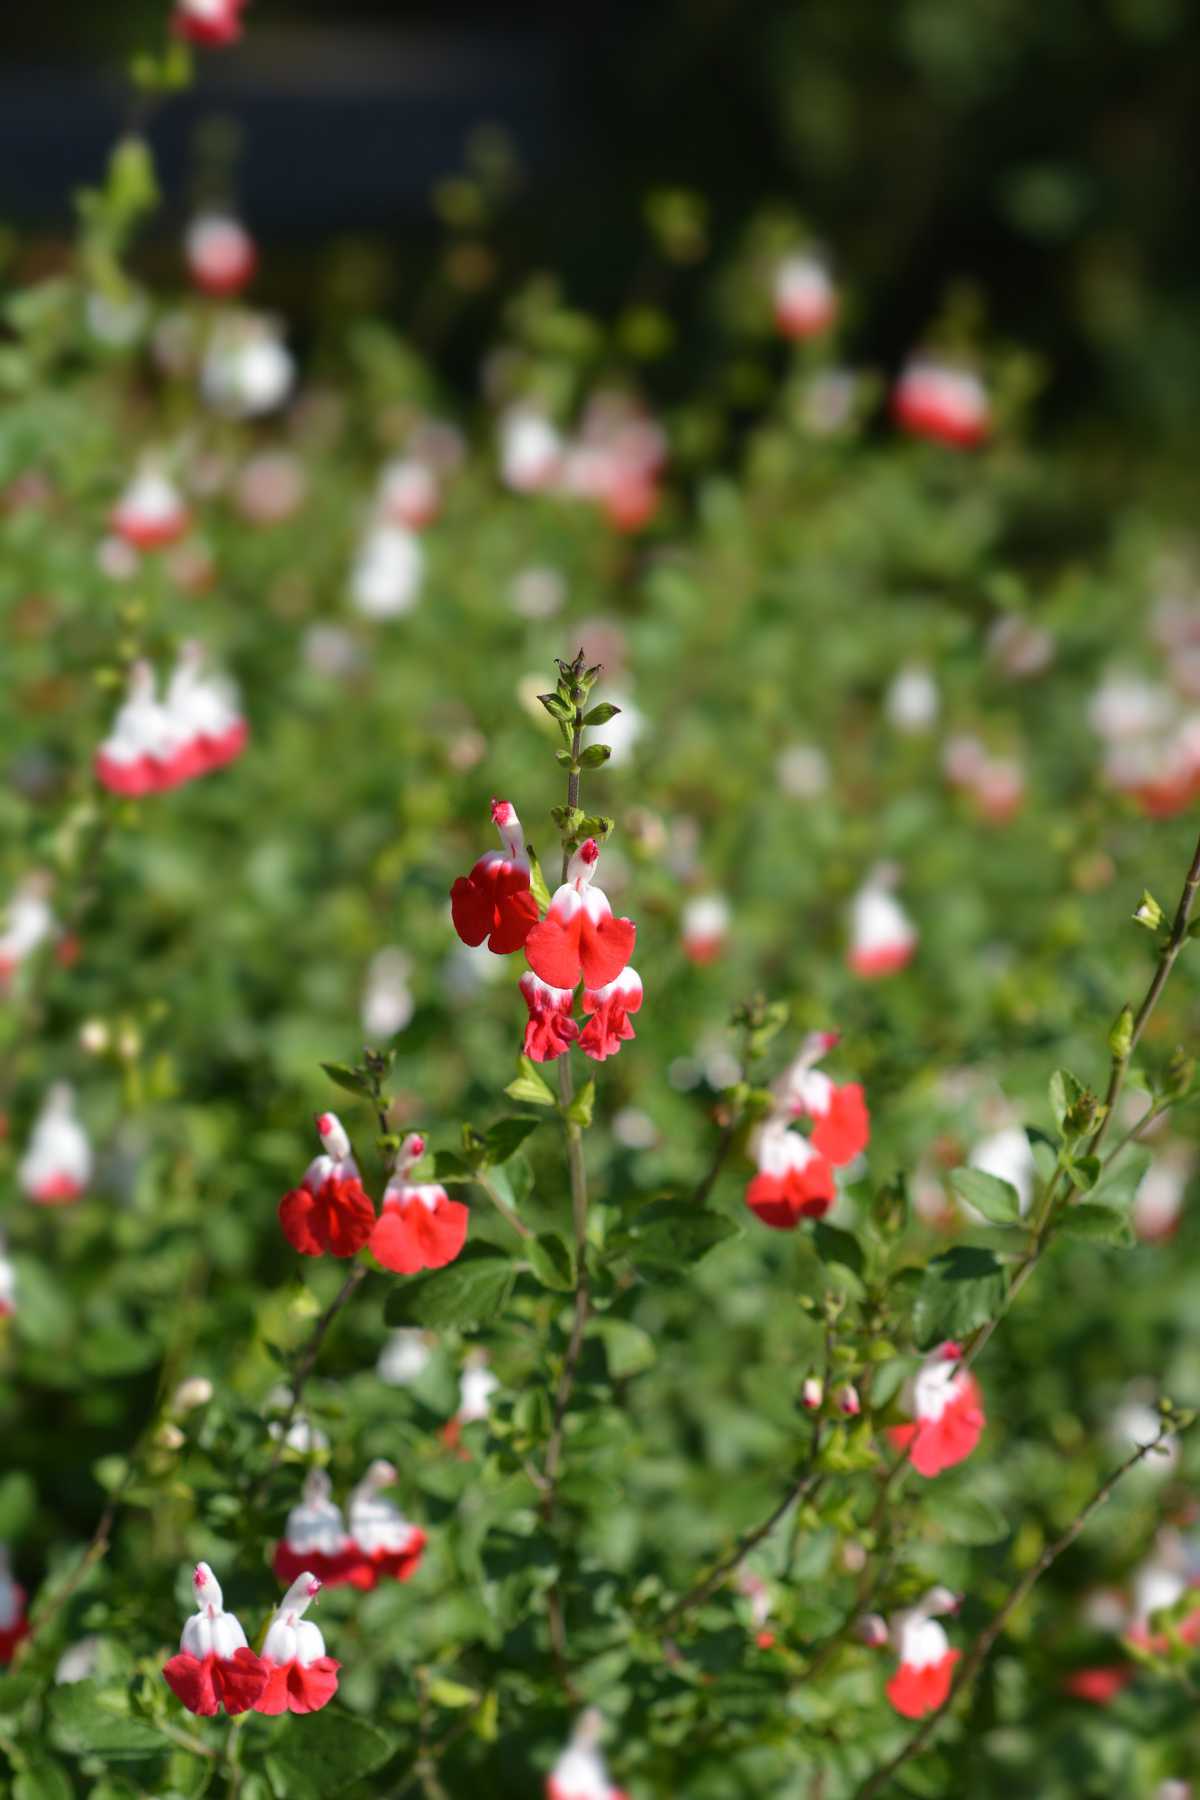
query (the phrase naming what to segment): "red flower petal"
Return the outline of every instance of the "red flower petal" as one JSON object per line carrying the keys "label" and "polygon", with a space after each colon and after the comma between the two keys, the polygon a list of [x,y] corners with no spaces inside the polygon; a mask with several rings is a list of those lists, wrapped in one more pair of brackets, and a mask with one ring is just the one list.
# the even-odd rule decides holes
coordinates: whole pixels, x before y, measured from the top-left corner
{"label": "red flower petal", "polygon": [[483,890],[470,875],[457,878],[451,889],[452,920],[456,931],[462,941],[472,947],[480,945],[493,926],[494,910],[491,895]]}
{"label": "red flower petal", "polygon": [[226,1712],[234,1715],[253,1709],[264,1690],[268,1677],[267,1665],[252,1650],[243,1646],[230,1658],[217,1660],[216,1680]]}
{"label": "red flower petal", "polygon": [[308,1664],[294,1662],[288,1667],[287,1684],[289,1710],[297,1715],[319,1711],[332,1699],[337,1690],[340,1662],[325,1655]]}
{"label": "red flower petal", "polygon": [[866,1148],[870,1133],[869,1117],[862,1086],[856,1082],[833,1088],[829,1111],[815,1121],[810,1140],[814,1148],[835,1166],[843,1166],[851,1161]]}
{"label": "red flower petal", "polygon": [[453,1261],[460,1254],[467,1237],[469,1214],[467,1206],[443,1197],[431,1211],[417,1198],[406,1204],[390,1203],[385,1205],[370,1238],[371,1252],[383,1267],[401,1274],[413,1274],[424,1269],[437,1269]]}
{"label": "red flower petal", "polygon": [[176,1696],[187,1709],[198,1716],[213,1716],[219,1711],[219,1696],[215,1679],[216,1657],[210,1654],[202,1660],[182,1652],[171,1658],[163,1667],[163,1676]]}
{"label": "red flower petal", "polygon": [[318,1255],[327,1252],[337,1257],[351,1257],[367,1243],[375,1226],[374,1205],[357,1178],[330,1179],[323,1182],[315,1194],[303,1187],[290,1191],[279,1204],[279,1216],[282,1228],[290,1244],[301,1254]]}
{"label": "red flower petal", "polygon": [[595,924],[585,912],[581,911],[580,959],[584,980],[589,988],[600,988],[615,980],[629,964],[635,948],[636,927],[631,920],[609,916]]}
{"label": "red flower petal", "polygon": [[529,932],[524,945],[527,962],[534,972],[549,985],[564,989],[573,989],[579,981],[581,972],[580,936],[584,915],[581,909],[565,924],[553,911]]}
{"label": "red flower petal", "polygon": [[920,1667],[902,1663],[886,1685],[887,1697],[896,1711],[906,1718],[918,1719],[939,1708],[948,1695],[955,1665],[962,1654],[956,1650],[950,1650],[937,1662]]}
{"label": "red flower petal", "polygon": [[820,1219],[829,1209],[835,1196],[835,1184],[831,1167],[822,1157],[814,1157],[803,1170],[794,1170],[784,1177],[761,1173],[750,1182],[746,1191],[746,1204],[763,1223],[774,1229],[794,1230],[803,1218]]}

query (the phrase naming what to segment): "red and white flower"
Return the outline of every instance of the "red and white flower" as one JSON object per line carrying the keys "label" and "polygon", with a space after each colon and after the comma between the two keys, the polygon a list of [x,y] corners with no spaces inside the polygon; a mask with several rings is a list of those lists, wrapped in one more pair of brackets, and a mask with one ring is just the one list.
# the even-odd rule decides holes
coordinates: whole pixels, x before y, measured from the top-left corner
{"label": "red and white flower", "polygon": [[692,963],[702,966],[714,961],[724,949],[730,922],[730,906],[723,896],[714,894],[694,897],[688,901],[683,910],[681,936],[684,953]]}
{"label": "red and white flower", "polygon": [[961,1652],[951,1648],[945,1631],[934,1615],[955,1612],[959,1603],[958,1598],[940,1586],[931,1590],[916,1606],[897,1616],[892,1625],[892,1639],[899,1656],[899,1666],[886,1685],[887,1696],[894,1709],[906,1718],[918,1719],[938,1709],[947,1699]]}
{"label": "red and white flower", "polygon": [[614,917],[606,894],[590,885],[600,853],[596,840],[588,838],[571,857],[565,882],[556,889],[545,919],[534,925],[524,940],[527,963],[538,977],[553,987],[573,989],[582,977],[589,989],[598,990],[615,981],[630,961],[636,941],[636,927],[630,919]]}
{"label": "red and white flower", "polygon": [[901,373],[893,394],[893,412],[896,422],[904,431],[958,448],[972,448],[985,440],[990,431],[990,407],[986,388],[975,370],[927,356],[912,358]]}
{"label": "red and white flower", "polygon": [[110,791],[130,798],[162,790],[168,783],[168,773],[181,747],[181,739],[164,705],[157,698],[154,669],[142,659],[131,666],[126,697],[115,717],[109,736],[98,747],[94,764],[97,777]]}
{"label": "red and white flower", "polygon": [[556,484],[560,476],[565,446],[560,433],[544,414],[528,405],[518,405],[505,412],[500,422],[500,461],[502,478],[506,486],[519,493],[545,492]]}
{"label": "red and white flower", "polygon": [[546,1785],[546,1800],[627,1800],[627,1796],[609,1781],[606,1765],[598,1747],[604,1721],[595,1709],[589,1709],[579,1720],[567,1747],[560,1756],[549,1776]]}
{"label": "red and white flower", "polygon": [[288,1584],[309,1571],[329,1587],[347,1580],[354,1555],[341,1510],[332,1499],[330,1478],[324,1469],[313,1467],[304,1479],[301,1502],[289,1512],[283,1537],[276,1548],[272,1564],[273,1572],[281,1583]]}
{"label": "red and white flower", "polygon": [[892,869],[873,871],[851,902],[848,964],[853,973],[865,978],[878,978],[900,971],[911,961],[917,946],[918,932],[891,891],[894,878]]}
{"label": "red and white flower", "polygon": [[18,1177],[22,1190],[30,1200],[42,1205],[65,1205],[79,1200],[86,1191],[93,1171],[93,1157],[89,1136],[75,1113],[73,1089],[67,1083],[55,1083],[49,1090],[34,1124],[26,1150],[18,1169]]}
{"label": "red and white flower", "polygon": [[4,989],[20,966],[57,934],[56,919],[49,903],[50,879],[43,871],[34,871],[24,877],[16,888],[0,921],[0,993]]}
{"label": "red and white flower", "polygon": [[204,647],[193,639],[183,645],[168,682],[163,702],[180,746],[168,761],[166,786],[176,785],[225,766],[239,756],[248,740],[248,725],[239,710],[234,687],[224,676],[208,671]]}
{"label": "red and white flower", "polygon": [[13,1580],[7,1547],[0,1544],[0,1666],[7,1666],[12,1660],[18,1645],[28,1632],[26,1609],[27,1597],[22,1587]]}
{"label": "red and white flower", "polygon": [[15,1268],[7,1253],[7,1248],[4,1238],[0,1234],[0,1320],[13,1316],[16,1310],[17,1280]]}
{"label": "red and white flower", "polygon": [[814,1149],[836,1167],[844,1166],[864,1151],[869,1141],[870,1120],[861,1083],[837,1084],[814,1065],[838,1044],[837,1033],[810,1033],[798,1057],[783,1075],[778,1091],[784,1108],[794,1118],[806,1118],[814,1122],[809,1141]]}
{"label": "red and white flower", "polygon": [[347,1134],[336,1114],[324,1113],[315,1118],[324,1152],[310,1163],[299,1188],[290,1191],[279,1203],[279,1217],[285,1235],[294,1249],[305,1255],[354,1256],[370,1239],[376,1223],[374,1204],[364,1190]]}
{"label": "red and white flower", "polygon": [[380,478],[377,503],[379,513],[391,523],[413,532],[422,531],[437,518],[441,503],[440,485],[433,469],[426,463],[414,457],[404,457],[386,464]]}
{"label": "red and white flower", "polygon": [[376,1460],[370,1464],[363,1478],[351,1493],[348,1509],[348,1526],[352,1559],[346,1579],[355,1587],[365,1590],[373,1588],[383,1578],[407,1581],[418,1567],[426,1544],[426,1534],[418,1527],[410,1523],[391,1502],[381,1497],[380,1489],[391,1485],[399,1478],[393,1465],[383,1460]]}
{"label": "red and white flower", "polygon": [[214,1716],[223,1705],[228,1714],[238,1714],[255,1708],[264,1691],[268,1672],[248,1645],[245,1633],[236,1616],[224,1610],[222,1591],[209,1565],[200,1562],[191,1577],[198,1611],[184,1623],[179,1652],[164,1665],[163,1676],[176,1696],[189,1711],[200,1716]]}
{"label": "red and white flower", "polygon": [[242,32],[241,14],[248,0],[175,0],[172,28],[176,34],[199,46],[206,47],[225,47],[239,39]]}
{"label": "red and white flower", "polygon": [[229,297],[240,293],[252,278],[259,260],[253,238],[235,217],[217,213],[199,215],[189,226],[185,239],[185,254],[189,271],[194,282],[203,292],[214,297]]}
{"label": "red and white flower", "polygon": [[370,1250],[380,1265],[399,1274],[413,1274],[424,1269],[438,1269],[453,1261],[462,1250],[468,1232],[469,1212],[464,1204],[450,1199],[443,1187],[435,1183],[413,1184],[406,1178],[425,1154],[425,1139],[412,1132],[405,1137],[396,1156],[394,1170],[384,1194],[380,1215],[370,1238]]}
{"label": "red and white flower", "polygon": [[786,336],[795,340],[803,340],[819,334],[828,328],[837,316],[839,301],[827,264],[811,253],[799,252],[786,257],[776,268],[774,282],[774,310],[777,327]]}
{"label": "red and white flower", "polygon": [[204,399],[218,414],[238,420],[255,418],[281,407],[290,394],[295,378],[295,364],[277,325],[272,319],[240,310],[224,312],[210,337],[200,373],[200,385]]}
{"label": "red and white flower", "polygon": [[572,1016],[575,988],[560,988],[549,985],[528,969],[521,976],[518,985],[529,1012],[523,1043],[523,1053],[537,1063],[554,1060],[566,1052],[579,1037],[579,1025]]}
{"label": "red and white flower", "polygon": [[426,553],[416,533],[408,527],[392,522],[375,523],[361,542],[350,575],[349,588],[354,608],[365,618],[380,620],[402,616],[411,610],[418,600],[424,578]]}
{"label": "red and white flower", "polygon": [[746,1189],[746,1204],[764,1224],[779,1230],[794,1230],[804,1218],[820,1219],[827,1213],[837,1195],[833,1170],[828,1160],[814,1149],[811,1141],[789,1128],[786,1119],[772,1118],[759,1130],[756,1156],[758,1172]]}
{"label": "red and white flower", "polygon": [[958,1368],[962,1354],[959,1344],[946,1341],[928,1358],[907,1389],[906,1402],[914,1423],[890,1428],[887,1435],[894,1448],[907,1450],[909,1460],[920,1475],[931,1478],[965,1460],[975,1450],[986,1423],[980,1390],[971,1372]]}
{"label": "red and white flower", "polygon": [[320,1591],[322,1582],[307,1570],[293,1582],[271,1619],[264,1641],[261,1662],[266,1678],[253,1710],[269,1716],[285,1713],[305,1714],[321,1710],[337,1691],[339,1662],[327,1654],[320,1628],[302,1616]]}
{"label": "red and white flower", "polygon": [[[487,940],[488,948],[496,954],[509,954],[523,946],[538,923],[538,907],[530,888],[530,863],[524,847],[524,834],[515,809],[508,801],[492,800],[492,819],[501,835],[504,851],[490,851],[477,860],[468,875],[457,878],[451,890],[451,911],[456,932],[464,943],[474,947]],[[554,984],[573,987],[578,979],[578,969],[573,980]]]}
{"label": "red and white flower", "polygon": [[599,988],[585,987],[582,1001],[583,1011],[590,1016],[579,1037],[580,1049],[593,1060],[602,1061],[618,1052],[622,1043],[633,1039],[636,1035],[628,1015],[641,1009],[643,998],[643,986],[640,975],[628,965],[614,980]]}
{"label": "red and white flower", "polygon": [[118,536],[134,549],[145,550],[160,548],[175,542],[185,534],[191,524],[191,514],[179,491],[160,465],[152,459],[147,458],[124,491],[111,515],[111,524]]}

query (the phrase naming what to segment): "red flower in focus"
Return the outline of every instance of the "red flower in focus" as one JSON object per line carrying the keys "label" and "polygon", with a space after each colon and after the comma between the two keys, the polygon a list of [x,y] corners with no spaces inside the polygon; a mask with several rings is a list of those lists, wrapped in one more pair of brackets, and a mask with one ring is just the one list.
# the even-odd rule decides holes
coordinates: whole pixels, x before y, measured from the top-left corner
{"label": "red flower in focus", "polygon": [[593,1060],[602,1061],[618,1052],[622,1043],[636,1037],[628,1015],[641,1009],[643,997],[643,985],[640,977],[632,967],[626,967],[615,980],[598,989],[584,988],[583,1011],[591,1015],[580,1036],[580,1048]]}
{"label": "red flower in focus", "polygon": [[424,1155],[425,1141],[415,1132],[405,1137],[395,1160],[394,1171],[383,1196],[382,1209],[369,1241],[371,1252],[382,1266],[400,1274],[412,1274],[421,1270],[442,1268],[460,1254],[468,1234],[469,1210],[464,1204],[450,1199],[444,1188],[436,1184],[410,1184],[405,1177]]}
{"label": "red flower in focus", "polygon": [[192,1578],[198,1611],[184,1625],[179,1653],[164,1664],[163,1677],[186,1709],[200,1716],[214,1716],[223,1704],[227,1713],[238,1714],[254,1708],[264,1690],[269,1671],[249,1647],[239,1619],[224,1610],[222,1593],[209,1564],[197,1564]]}
{"label": "red flower in focus", "polygon": [[746,1189],[746,1204],[764,1224],[779,1230],[794,1230],[803,1218],[820,1219],[829,1209],[837,1193],[832,1166],[804,1137],[788,1129],[785,1120],[770,1120],[760,1130],[757,1157],[759,1172]]}
{"label": "red flower in focus", "polygon": [[320,1628],[302,1616],[323,1585],[313,1573],[305,1571],[292,1583],[270,1622],[263,1645],[262,1664],[266,1679],[253,1710],[270,1716],[288,1712],[304,1714],[321,1710],[335,1694],[340,1663],[327,1655]]}
{"label": "red flower in focus", "polygon": [[199,46],[213,48],[227,46],[240,38],[242,31],[241,13],[248,0],[176,0],[171,26],[175,34]]}
{"label": "red flower in focus", "polygon": [[354,1256],[370,1239],[376,1223],[374,1205],[363,1187],[346,1132],[335,1114],[325,1113],[317,1116],[317,1127],[325,1153],[312,1160],[300,1187],[287,1193],[279,1204],[279,1217],[285,1235],[294,1249],[305,1255],[331,1254],[337,1257]]}
{"label": "red flower in focus", "polygon": [[516,812],[509,802],[492,800],[492,816],[504,842],[505,852],[488,852],[475,863],[469,875],[456,879],[451,890],[451,909],[455,929],[464,943],[475,947],[487,939],[489,949],[498,954],[508,954],[520,948],[538,922],[538,908],[530,888],[530,865],[524,849],[524,835]]}
{"label": "red flower in focus", "polygon": [[928,1358],[912,1384],[910,1409],[916,1418],[913,1424],[889,1428],[887,1437],[895,1448],[908,1450],[909,1458],[917,1472],[929,1479],[966,1459],[976,1447],[986,1423],[979,1386],[969,1371],[956,1369],[962,1353],[958,1344],[946,1341]]}
{"label": "red flower in focus", "polygon": [[565,1052],[579,1036],[579,1026],[571,1015],[575,989],[551,987],[531,971],[526,971],[521,977],[518,985],[529,1010],[529,1017],[523,1041],[523,1053],[537,1063],[554,1060]]}
{"label": "red flower in focus", "polygon": [[606,894],[590,885],[600,851],[594,839],[587,839],[570,860],[566,881],[555,891],[546,918],[529,932],[524,944],[528,965],[546,984],[562,989],[573,989],[582,977],[590,989],[600,989],[615,981],[632,957],[637,929],[631,920],[615,918]]}

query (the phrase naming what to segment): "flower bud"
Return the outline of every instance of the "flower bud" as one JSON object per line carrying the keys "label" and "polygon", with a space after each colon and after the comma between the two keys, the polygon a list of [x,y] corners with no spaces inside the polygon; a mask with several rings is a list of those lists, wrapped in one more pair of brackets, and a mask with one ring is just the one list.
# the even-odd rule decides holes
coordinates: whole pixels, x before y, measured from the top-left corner
{"label": "flower bud", "polygon": [[861,1402],[856,1388],[851,1384],[846,1384],[838,1391],[837,1402],[840,1411],[847,1417],[857,1417],[861,1410]]}
{"label": "flower bud", "polygon": [[805,1379],[802,1389],[802,1404],[806,1410],[814,1411],[819,1409],[823,1403],[824,1393],[823,1384],[820,1379],[812,1376]]}
{"label": "flower bud", "polygon": [[109,1026],[102,1020],[94,1018],[85,1021],[80,1027],[79,1040],[81,1048],[89,1055],[101,1055],[108,1049],[110,1041]]}
{"label": "flower bud", "polygon": [[172,1398],[170,1410],[178,1415],[208,1403],[213,1397],[213,1384],[207,1377],[195,1376],[183,1380],[176,1389]]}
{"label": "flower bud", "polygon": [[855,1632],[861,1642],[872,1648],[881,1648],[888,1642],[888,1628],[882,1616],[876,1613],[869,1613],[860,1616],[855,1625]]}
{"label": "flower bud", "polygon": [[1129,1005],[1125,1005],[1112,1025],[1108,1037],[1108,1046],[1114,1057],[1123,1062],[1129,1058],[1133,1045],[1134,1020],[1132,1010]]}
{"label": "flower bud", "polygon": [[1148,891],[1144,891],[1141,901],[1132,916],[1134,921],[1148,930],[1156,931],[1164,924],[1165,916],[1160,905]]}

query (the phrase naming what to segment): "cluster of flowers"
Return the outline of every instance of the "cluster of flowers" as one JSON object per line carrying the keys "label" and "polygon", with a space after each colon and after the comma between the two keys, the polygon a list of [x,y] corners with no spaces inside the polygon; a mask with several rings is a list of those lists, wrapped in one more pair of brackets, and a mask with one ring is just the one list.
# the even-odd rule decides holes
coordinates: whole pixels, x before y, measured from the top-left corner
{"label": "cluster of flowers", "polygon": [[[605,892],[592,884],[601,850],[593,838],[586,839],[569,860],[565,880],[554,892],[544,919],[531,888],[531,867],[520,822],[511,803],[493,800],[492,815],[505,849],[484,854],[451,888],[453,926],[463,942],[474,947],[486,942],[492,953],[505,956],[523,948],[529,968],[518,983],[529,1013],[522,1049],[533,1062],[556,1060],[576,1042],[587,1056],[602,1062],[636,1035],[628,1017],[641,1008],[643,993],[641,978],[629,964],[635,946],[636,926],[628,918],[616,918]],[[582,1028],[573,1016],[575,994],[582,981],[582,1009],[588,1020]]]}
{"label": "cluster of flowers", "polygon": [[443,1267],[458,1256],[466,1240],[469,1218],[468,1207],[450,1199],[441,1185],[413,1183],[408,1178],[425,1153],[425,1141],[417,1132],[406,1135],[398,1149],[378,1217],[372,1200],[365,1190],[348,1135],[336,1114],[324,1113],[315,1118],[323,1152],[311,1162],[298,1187],[288,1192],[279,1203],[279,1219],[288,1242],[302,1255],[352,1257],[366,1246],[381,1266],[401,1275]]}
{"label": "cluster of flowers", "polygon": [[126,698],[115,716],[110,733],[95,754],[95,771],[103,785],[118,795],[133,797],[165,791],[221,768],[237,758],[247,742],[248,726],[239,710],[233,688],[223,677],[207,672],[203,648],[193,641],[183,645],[161,701],[158,697],[155,671],[149,662],[141,659],[131,668]]}
{"label": "cluster of flowers", "polygon": [[[898,426],[906,432],[957,448],[973,448],[988,438],[991,422],[988,394],[975,368],[926,351],[911,356],[901,372],[892,394],[892,414]],[[794,341],[805,341],[828,331],[838,316],[841,303],[828,266],[822,258],[810,252],[796,252],[785,257],[774,268],[773,300],[776,325],[783,335]]]}
{"label": "cluster of flowers", "polygon": [[327,1655],[320,1628],[303,1616],[323,1585],[311,1571],[303,1571],[291,1585],[268,1623],[261,1656],[251,1651],[239,1618],[224,1609],[222,1591],[209,1565],[200,1562],[191,1577],[198,1611],[184,1624],[179,1652],[165,1663],[162,1674],[175,1695],[188,1710],[200,1716],[214,1716],[222,1707],[230,1715],[253,1711],[269,1715],[316,1712],[326,1705],[337,1690],[340,1663]]}
{"label": "cluster of flowers", "polygon": [[[869,1140],[869,1116],[862,1087],[856,1083],[837,1084],[815,1066],[838,1042],[837,1034],[817,1032],[809,1035],[800,1053],[774,1086],[774,1109],[757,1131],[755,1151],[758,1172],[746,1190],[746,1204],[763,1223],[775,1229],[794,1230],[804,1218],[822,1218],[836,1200],[835,1168],[845,1166],[862,1153]],[[812,1130],[806,1137],[792,1127],[797,1120],[809,1121]]]}
{"label": "cluster of flowers", "polygon": [[662,428],[623,393],[601,391],[590,400],[575,438],[567,440],[547,415],[526,401],[505,411],[500,421],[500,463],[503,482],[515,492],[573,497],[592,502],[619,532],[637,532],[655,517],[661,502],[661,480],[667,457],[667,442]]}
{"label": "cluster of flowers", "polygon": [[304,1481],[301,1502],[289,1512],[284,1534],[274,1553],[273,1571],[283,1584],[299,1579],[308,1570],[325,1586],[349,1585],[364,1591],[374,1587],[383,1579],[408,1580],[418,1567],[426,1544],[426,1533],[408,1521],[379,1491],[398,1480],[393,1464],[376,1459],[349,1496],[346,1518],[331,1497],[330,1479],[322,1468],[312,1468]]}

